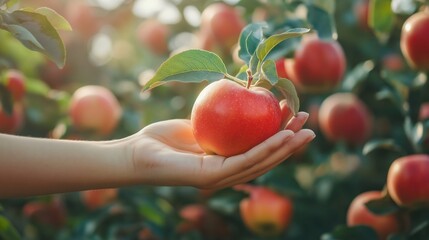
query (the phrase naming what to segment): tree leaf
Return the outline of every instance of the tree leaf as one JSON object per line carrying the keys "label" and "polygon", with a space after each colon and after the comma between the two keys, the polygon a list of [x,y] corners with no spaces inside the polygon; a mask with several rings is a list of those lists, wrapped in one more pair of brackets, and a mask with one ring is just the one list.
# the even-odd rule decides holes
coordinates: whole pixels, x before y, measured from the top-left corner
{"label": "tree leaf", "polygon": [[272,85],[278,84],[277,83],[279,79],[277,73],[275,62],[272,60],[266,60],[262,65],[262,72],[263,78],[267,79],[271,84]]}
{"label": "tree leaf", "polygon": [[384,41],[390,32],[393,28],[394,24],[394,18],[395,16],[391,8],[391,0],[371,0],[369,8],[369,26],[373,28],[380,40]]}
{"label": "tree leaf", "polygon": [[73,29],[72,28],[68,21],[62,16],[54,10],[50,8],[46,7],[40,7],[35,10],[35,12],[43,15],[47,17],[48,20],[54,28],[58,30],[63,30],[70,31]]}
{"label": "tree leaf", "polygon": [[2,13],[3,23],[3,27],[11,31],[14,36],[29,49],[40,52],[46,55],[57,64],[58,67],[63,67],[65,62],[65,47],[58,33],[45,16],[39,13],[21,10],[18,10],[10,13],[4,12]]}
{"label": "tree leaf", "polygon": [[306,8],[308,8],[307,18],[313,27],[317,32],[319,38],[324,39],[331,39],[336,38],[337,35],[335,23],[333,15],[321,8],[317,6],[313,5],[310,5]]}
{"label": "tree leaf", "polygon": [[298,95],[294,85],[293,84],[290,80],[283,78],[279,78],[277,83],[273,86],[278,90],[280,91],[285,98],[288,105],[295,116],[299,109],[300,104]]}
{"label": "tree leaf", "polygon": [[372,70],[374,69],[375,65],[373,61],[369,60],[362,63],[357,64],[347,75],[342,83],[342,89],[346,91],[353,91],[357,88],[365,81]]}
{"label": "tree leaf", "polygon": [[336,227],[334,231],[330,233],[324,234],[322,235],[321,240],[359,240],[363,239],[368,240],[377,240],[378,238],[377,234],[376,234],[375,230],[367,226],[362,225],[350,227],[342,225],[337,227]]}
{"label": "tree leaf", "polygon": [[181,52],[171,57],[164,62],[163,62],[154,75],[144,86],[143,90],[148,90],[169,81],[196,82],[200,82],[205,80],[212,81],[219,80],[224,77],[227,72],[226,66],[218,55],[209,51],[193,49]]}
{"label": "tree leaf", "polygon": [[377,199],[374,199],[369,201],[365,203],[366,207],[373,213],[377,215],[386,215],[394,213],[400,210],[400,208],[391,198],[388,194],[383,194],[383,196]]}
{"label": "tree leaf", "polygon": [[364,155],[367,156],[378,151],[382,151],[384,156],[388,153],[392,153],[399,156],[405,154],[404,150],[400,146],[395,143],[393,139],[384,139],[382,140],[373,140],[368,142],[364,145],[363,150],[362,149]]}
{"label": "tree leaf", "polygon": [[251,58],[260,42],[263,40],[263,29],[267,27],[267,23],[252,23],[248,25],[242,30],[242,31],[240,35],[239,42],[240,48],[239,53],[239,57],[248,64],[249,64]]}
{"label": "tree leaf", "polygon": [[302,36],[304,34],[310,31],[310,29],[304,28],[295,28],[287,31],[283,33],[273,35],[269,37],[261,43],[258,46],[256,50],[256,57],[257,55],[259,62],[263,62],[272,49],[280,43],[290,38]]}
{"label": "tree leaf", "polygon": [[21,239],[21,238],[17,231],[6,217],[0,215],[0,239],[17,240]]}
{"label": "tree leaf", "polygon": [[33,50],[34,49],[39,49],[44,50],[44,49],[40,42],[36,39],[32,33],[25,28],[19,25],[11,24],[6,26],[7,30],[17,39],[23,43],[26,47]]}

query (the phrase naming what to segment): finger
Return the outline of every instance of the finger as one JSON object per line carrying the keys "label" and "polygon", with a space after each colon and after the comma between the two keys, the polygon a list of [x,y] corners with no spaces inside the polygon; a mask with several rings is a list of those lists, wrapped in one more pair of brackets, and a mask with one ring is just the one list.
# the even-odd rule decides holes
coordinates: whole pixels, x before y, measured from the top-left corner
{"label": "finger", "polygon": [[278,148],[277,151],[273,151],[269,156],[264,159],[260,159],[257,164],[250,168],[237,174],[231,176],[226,178],[218,183],[221,185],[233,185],[246,182],[258,177],[264,174],[270,170],[278,165],[289,157],[304,145],[310,142],[315,136],[312,130],[304,129],[296,133],[290,140],[286,142],[284,147]]}
{"label": "finger", "polygon": [[230,177],[236,175],[245,171],[252,167],[260,161],[264,160],[266,158],[273,152],[282,147],[294,134],[291,130],[283,130],[263,142],[245,153],[225,159],[223,163],[219,169],[221,178],[222,179]]}
{"label": "finger", "polygon": [[286,129],[296,132],[303,128],[303,126],[307,120],[309,116],[309,114],[305,112],[299,112],[295,115],[297,116],[292,117],[288,123],[287,122]]}

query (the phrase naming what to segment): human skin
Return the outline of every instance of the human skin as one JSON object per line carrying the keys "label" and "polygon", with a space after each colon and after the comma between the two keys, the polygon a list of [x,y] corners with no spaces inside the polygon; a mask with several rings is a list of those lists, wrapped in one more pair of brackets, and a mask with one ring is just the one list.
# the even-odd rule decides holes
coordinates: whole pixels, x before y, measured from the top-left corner
{"label": "human skin", "polygon": [[58,140],[17,136],[4,134],[0,135],[0,198],[20,197],[96,189],[140,185],[192,186],[203,189],[220,189],[249,181],[265,173],[285,160],[301,147],[311,141],[315,136],[313,130],[301,129],[308,117],[308,113],[300,112],[289,121],[285,128],[265,141],[244,153],[227,158],[222,156],[205,154],[193,137],[190,120],[178,119],[158,122],[147,126],[140,131],[128,137],[120,139],[107,141],[90,141]]}

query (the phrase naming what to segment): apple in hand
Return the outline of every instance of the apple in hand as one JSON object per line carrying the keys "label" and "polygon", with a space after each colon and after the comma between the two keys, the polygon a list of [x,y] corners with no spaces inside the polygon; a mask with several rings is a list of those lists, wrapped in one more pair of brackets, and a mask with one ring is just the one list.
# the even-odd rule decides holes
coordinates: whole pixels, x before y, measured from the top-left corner
{"label": "apple in hand", "polygon": [[197,98],[194,104],[191,115],[191,122],[195,139],[204,151],[209,154],[215,154],[225,156],[231,156],[244,153],[273,135],[280,130],[282,122],[282,113],[279,102],[274,95],[268,90],[264,88],[254,86],[246,87],[227,79],[223,79],[210,84],[203,89]]}
{"label": "apple in hand", "polygon": [[402,222],[400,216],[397,214],[393,213],[385,215],[377,215],[369,210],[365,205],[368,201],[376,199],[382,197],[382,193],[379,191],[368,191],[356,196],[350,205],[348,209],[347,216],[347,226],[353,226],[364,225],[370,227],[375,230],[380,240],[384,240],[388,238],[388,236],[392,234],[397,233],[401,230],[402,226]]}
{"label": "apple in hand", "polygon": [[416,69],[425,71],[429,71],[429,30],[429,12],[426,11],[416,13],[407,19],[404,23],[402,29],[400,43],[401,50],[404,56],[407,61],[412,67]]}
{"label": "apple in hand", "polygon": [[387,188],[390,196],[398,205],[406,207],[412,207],[429,206],[429,155],[423,154],[415,154],[402,157],[395,160],[391,165],[388,172],[387,181]]}
{"label": "apple in hand", "polygon": [[288,198],[277,193],[267,187],[257,186],[258,187],[247,185],[239,185],[234,188],[237,190],[244,190],[250,194],[249,198],[242,199],[239,206],[240,210],[240,214],[246,226],[253,232],[261,236],[273,236],[278,235],[287,228],[292,219],[293,209],[292,201]]}

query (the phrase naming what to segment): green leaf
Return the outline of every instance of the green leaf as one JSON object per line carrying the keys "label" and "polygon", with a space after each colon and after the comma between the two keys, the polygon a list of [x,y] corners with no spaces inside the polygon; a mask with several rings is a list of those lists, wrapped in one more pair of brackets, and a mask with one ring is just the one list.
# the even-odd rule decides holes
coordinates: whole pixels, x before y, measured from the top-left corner
{"label": "green leaf", "polygon": [[362,225],[350,227],[342,225],[337,227],[336,227],[334,231],[331,233],[326,234],[322,235],[321,240],[363,240],[361,239],[370,240],[377,240],[378,238],[377,234],[376,234],[375,230],[367,226]]}
{"label": "green leaf", "polygon": [[382,152],[385,157],[387,153],[392,153],[399,156],[405,154],[405,153],[401,146],[397,145],[394,141],[393,139],[385,139],[381,140],[374,140],[370,141],[364,145],[363,150],[362,150],[364,155],[367,156],[376,152]]}
{"label": "green leaf", "polygon": [[280,43],[290,38],[302,36],[304,34],[310,31],[310,29],[304,28],[295,28],[287,31],[283,33],[273,35],[269,37],[264,41],[260,44],[258,46],[256,50],[256,57],[257,55],[259,62],[263,62],[272,49]]}
{"label": "green leaf", "polygon": [[307,7],[308,9],[307,18],[313,27],[317,32],[319,38],[324,39],[331,39],[336,38],[337,33],[334,18],[334,16],[320,7],[313,5],[311,5]]}
{"label": "green leaf", "polygon": [[381,40],[385,40],[388,35],[393,28],[394,24],[394,18],[395,16],[391,9],[391,0],[371,0],[369,8],[369,25],[373,28],[377,35]]}
{"label": "green leaf", "polygon": [[249,64],[250,60],[260,42],[263,40],[263,29],[267,27],[267,23],[253,23],[248,25],[241,31],[239,42],[240,48],[239,53],[239,57],[248,64]]}
{"label": "green leaf", "polygon": [[248,67],[245,65],[243,65],[239,70],[235,77],[244,81],[247,81],[248,77],[248,72],[247,74]]}
{"label": "green leaf", "polygon": [[262,65],[262,73],[263,77],[261,78],[267,79],[271,84],[272,85],[276,85],[279,80],[277,73],[275,62],[272,60],[266,60]]}
{"label": "green leaf", "polygon": [[36,8],[35,12],[43,15],[47,17],[48,20],[54,28],[58,30],[63,30],[70,31],[73,29],[72,28],[68,21],[62,16],[54,10],[46,7]]}
{"label": "green leaf", "polygon": [[30,31],[19,25],[11,24],[6,26],[7,30],[17,39],[23,43],[27,48],[34,49],[40,49],[44,50],[43,46],[41,44],[34,36]]}
{"label": "green leaf", "polygon": [[3,216],[0,216],[0,239],[17,240],[21,239],[17,231],[12,225],[8,219]]}
{"label": "green leaf", "polygon": [[299,108],[300,104],[298,94],[293,83],[289,80],[284,78],[280,78],[277,80],[279,80],[274,86],[285,98],[288,106],[290,107],[294,115],[299,111]]}
{"label": "green leaf", "polygon": [[377,199],[374,199],[369,201],[365,203],[366,207],[373,213],[377,215],[386,215],[394,213],[399,211],[400,207],[394,202],[388,194],[384,194],[383,196]]}
{"label": "green leaf", "polygon": [[57,64],[58,67],[63,67],[65,62],[65,47],[58,33],[48,20],[47,17],[39,13],[21,10],[18,10],[11,13],[3,12],[2,14],[3,22],[2,24],[4,28],[9,30],[17,39],[29,49],[40,52],[46,55]]}
{"label": "green leaf", "polygon": [[196,82],[200,82],[205,80],[210,81],[214,81],[219,80],[227,74],[227,70],[225,65],[220,57],[214,53],[208,51],[192,49],[194,50],[188,50],[177,54],[171,57],[161,64],[153,77],[145,85],[143,89],[146,90],[153,88],[169,81]]}
{"label": "green leaf", "polygon": [[371,71],[374,69],[375,65],[373,61],[369,60],[362,63],[357,64],[347,75],[344,80],[342,84],[342,89],[346,91],[353,91],[357,89],[368,77]]}

